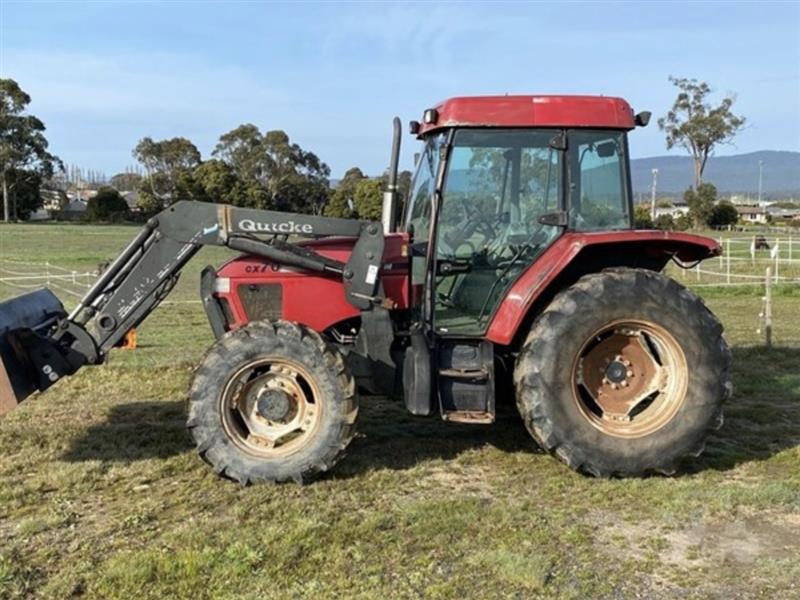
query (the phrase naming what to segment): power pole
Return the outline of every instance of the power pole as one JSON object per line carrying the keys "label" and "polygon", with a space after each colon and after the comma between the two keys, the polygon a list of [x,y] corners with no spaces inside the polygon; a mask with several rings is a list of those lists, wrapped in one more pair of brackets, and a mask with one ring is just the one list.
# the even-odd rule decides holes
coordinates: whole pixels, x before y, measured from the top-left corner
{"label": "power pole", "polygon": [[759,169],[758,192],[758,204],[760,207],[762,200],[762,185],[763,165],[763,161],[759,159]]}
{"label": "power pole", "polygon": [[654,167],[651,172],[652,173],[651,194],[651,218],[653,222],[655,222],[656,216],[656,189],[658,169]]}

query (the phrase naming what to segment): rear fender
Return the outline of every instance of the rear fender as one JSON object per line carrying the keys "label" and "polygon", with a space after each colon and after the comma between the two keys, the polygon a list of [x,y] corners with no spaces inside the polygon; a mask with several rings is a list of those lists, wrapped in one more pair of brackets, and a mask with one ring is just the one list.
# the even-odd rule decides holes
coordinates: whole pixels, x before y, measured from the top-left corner
{"label": "rear fender", "polygon": [[660,271],[673,256],[684,262],[700,261],[721,254],[721,248],[715,240],[700,236],[682,233],[652,230],[640,231],[628,231],[589,233],[568,232],[555,241],[514,283],[497,309],[487,329],[486,338],[499,345],[512,345],[521,341],[531,321],[559,290],[575,282],[582,275],[615,266],[629,266]]}

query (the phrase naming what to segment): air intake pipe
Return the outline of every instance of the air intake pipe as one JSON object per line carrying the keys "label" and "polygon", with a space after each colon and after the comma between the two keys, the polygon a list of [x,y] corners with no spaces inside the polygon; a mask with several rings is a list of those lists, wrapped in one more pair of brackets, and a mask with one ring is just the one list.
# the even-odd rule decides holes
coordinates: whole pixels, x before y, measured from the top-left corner
{"label": "air intake pipe", "polygon": [[393,134],[392,149],[389,168],[387,186],[383,194],[382,215],[382,222],[384,233],[390,233],[396,230],[397,226],[398,192],[398,173],[401,137],[401,122],[398,117],[394,117],[393,122]]}

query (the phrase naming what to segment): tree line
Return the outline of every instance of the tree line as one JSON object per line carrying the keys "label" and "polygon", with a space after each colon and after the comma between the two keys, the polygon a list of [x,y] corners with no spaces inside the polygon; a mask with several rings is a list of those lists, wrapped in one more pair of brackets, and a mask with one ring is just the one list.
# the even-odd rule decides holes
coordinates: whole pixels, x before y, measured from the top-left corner
{"label": "tree line", "polygon": [[[377,178],[369,178],[357,167],[350,168],[334,190],[330,188],[330,168],[312,152],[303,149],[280,130],[262,132],[254,124],[244,124],[220,136],[210,158],[203,160],[200,152],[190,140],[180,137],[160,140],[144,137],[135,147],[132,154],[144,168],[144,175],[121,173],[111,178],[111,185],[100,189],[88,203],[87,211],[89,220],[113,220],[128,208],[117,190],[137,190],[138,208],[145,214],[152,214],[180,200],[189,200],[230,204],[235,206],[347,218],[379,219],[381,215],[382,193],[386,185],[386,174]],[[410,185],[411,173],[406,170],[400,174],[401,195]]]}
{"label": "tree line", "polygon": [[[146,212],[155,212],[178,200],[194,200],[229,204],[237,206],[309,214],[368,219],[380,218],[382,197],[386,176],[370,179],[357,167],[351,168],[333,191],[330,187],[330,167],[315,154],[300,147],[282,130],[261,131],[254,124],[244,124],[220,136],[210,158],[203,160],[197,147],[188,139],[179,137],[157,141],[145,136],[132,152],[145,171],[138,182],[139,205]],[[401,174],[401,183],[407,188],[411,175],[406,171]]]}

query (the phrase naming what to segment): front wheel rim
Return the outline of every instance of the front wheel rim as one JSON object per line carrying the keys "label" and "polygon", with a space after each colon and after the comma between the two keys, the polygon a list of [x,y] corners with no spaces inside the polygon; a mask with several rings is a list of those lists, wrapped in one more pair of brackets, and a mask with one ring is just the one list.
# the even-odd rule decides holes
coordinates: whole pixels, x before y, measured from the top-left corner
{"label": "front wheel rim", "polygon": [[687,363],[683,350],[673,336],[663,328],[650,321],[616,321],[598,330],[583,344],[573,364],[572,375],[573,396],[583,417],[602,432],[615,437],[632,438],[643,437],[665,427],[674,417],[685,401],[688,379]]}
{"label": "front wheel rim", "polygon": [[282,357],[266,357],[249,362],[234,373],[227,383],[220,397],[220,411],[223,428],[228,438],[238,447],[250,455],[265,459],[282,457],[296,452],[310,443],[318,429],[324,409],[319,388],[316,381],[304,366],[293,360]]}

